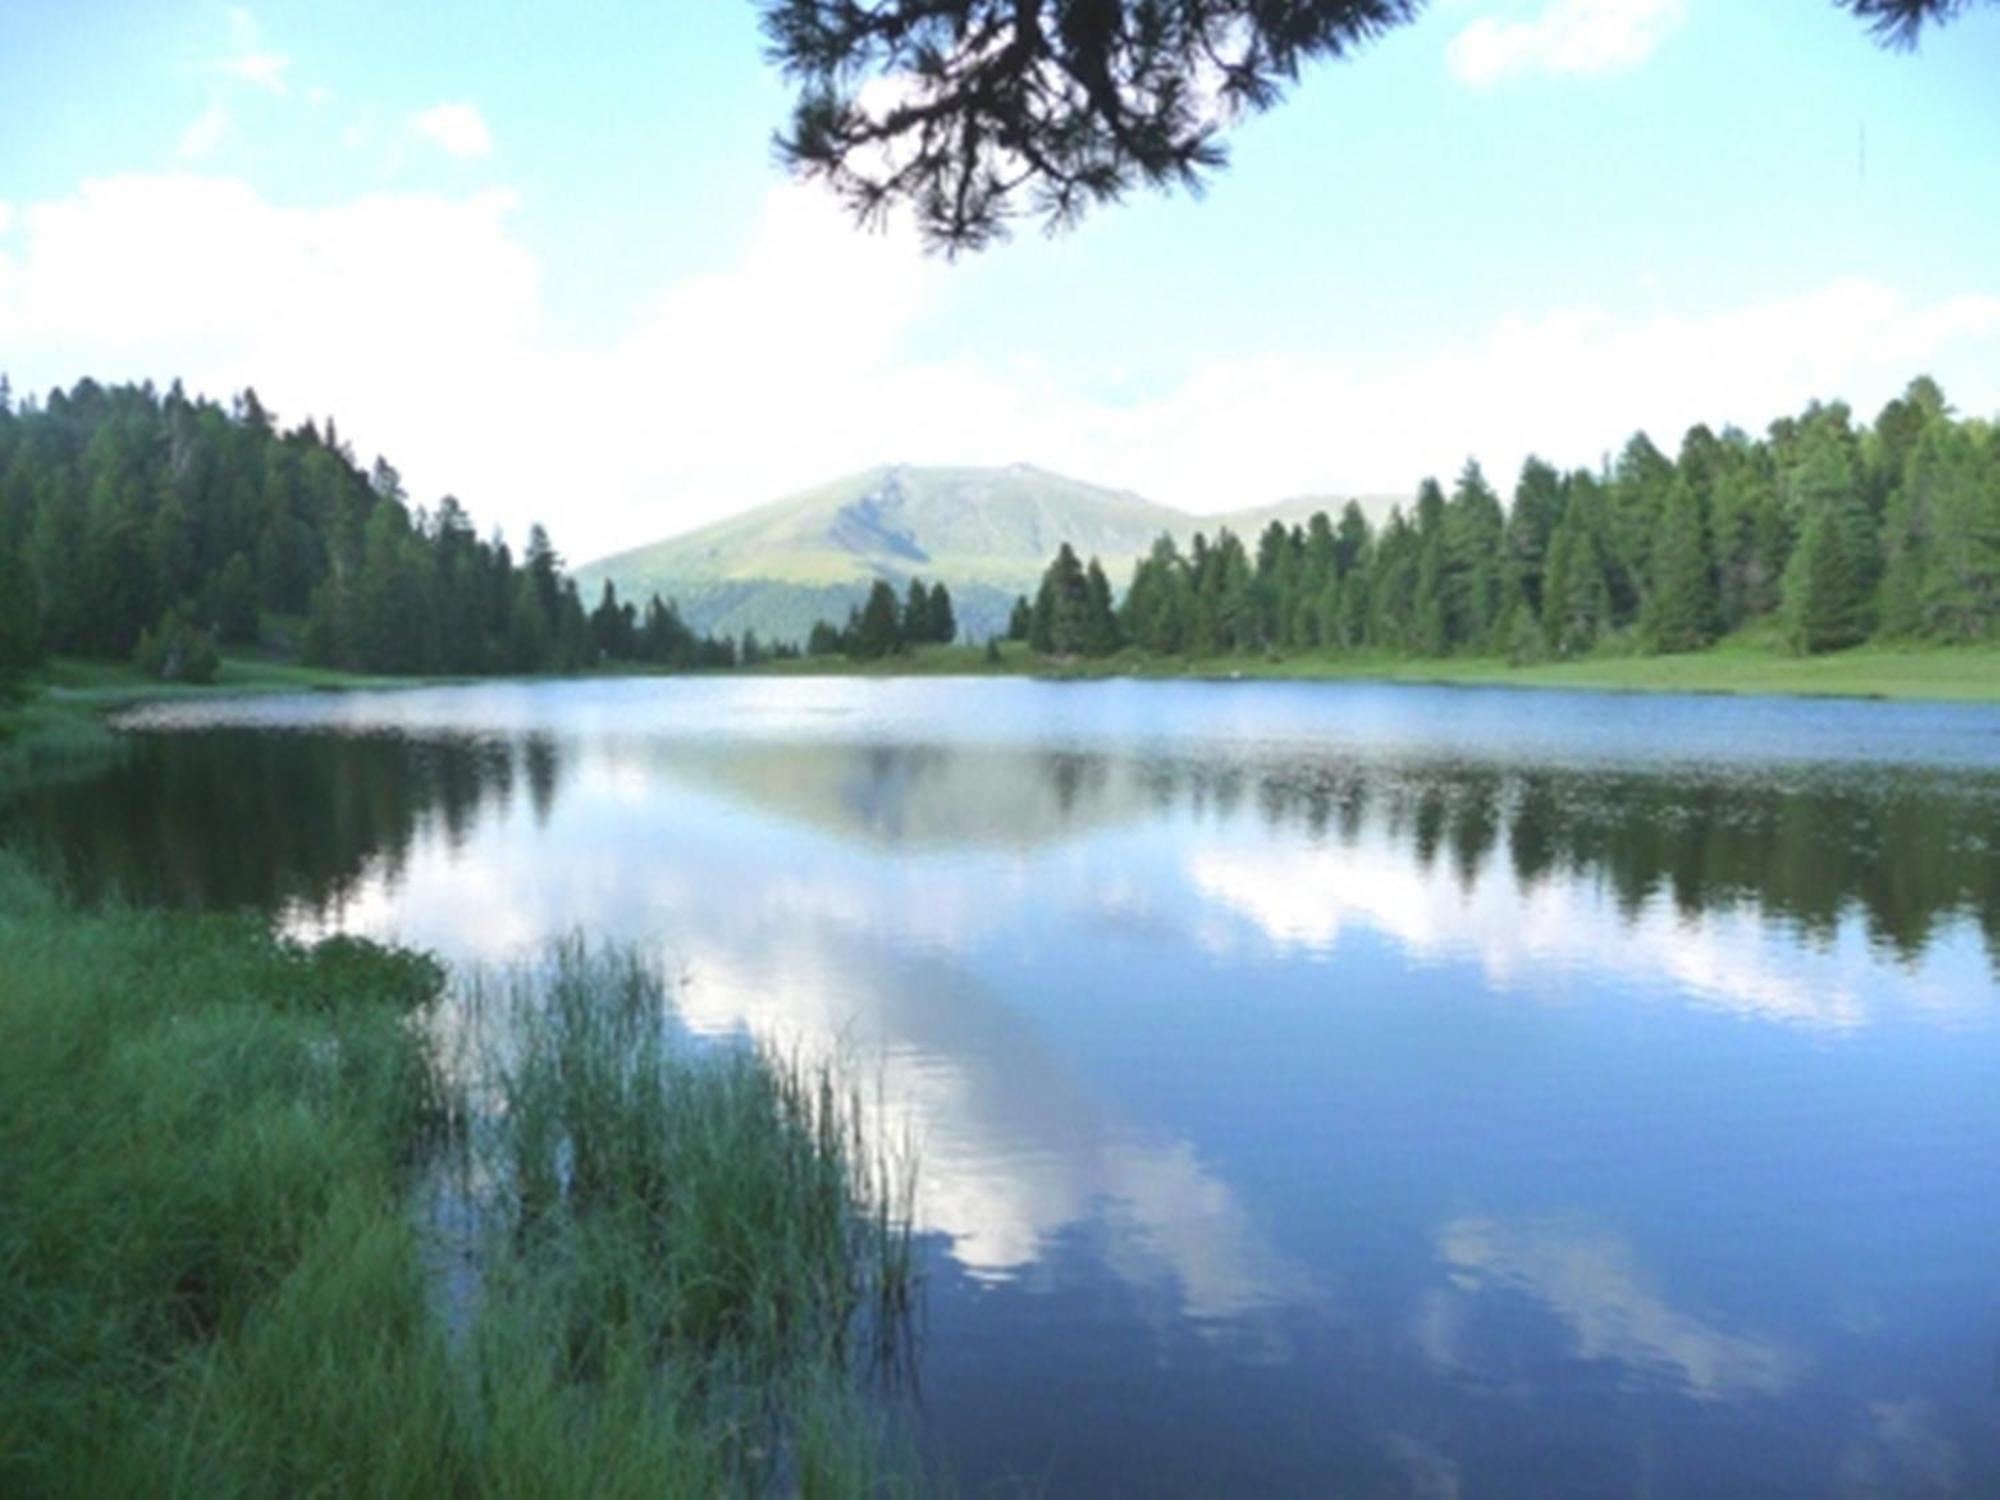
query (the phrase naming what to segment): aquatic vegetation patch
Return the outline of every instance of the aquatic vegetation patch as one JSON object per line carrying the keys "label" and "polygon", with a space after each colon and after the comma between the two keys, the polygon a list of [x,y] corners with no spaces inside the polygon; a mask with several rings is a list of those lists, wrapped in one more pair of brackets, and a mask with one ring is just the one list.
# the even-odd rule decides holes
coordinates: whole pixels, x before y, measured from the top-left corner
{"label": "aquatic vegetation patch", "polygon": [[15,859],[0,861],[0,1353],[0,1492],[239,1495],[382,1493],[684,1495],[877,1493],[890,1486],[876,1412],[863,1389],[860,1331],[899,1321],[912,1286],[906,1187],[864,1147],[836,1074],[742,1051],[699,1052],[676,1036],[660,982],[630,957],[573,946],[486,989],[483,1014],[519,1028],[473,1050],[442,1045],[465,1001],[430,958],[346,939],[308,947],[278,939],[257,919],[72,907]]}

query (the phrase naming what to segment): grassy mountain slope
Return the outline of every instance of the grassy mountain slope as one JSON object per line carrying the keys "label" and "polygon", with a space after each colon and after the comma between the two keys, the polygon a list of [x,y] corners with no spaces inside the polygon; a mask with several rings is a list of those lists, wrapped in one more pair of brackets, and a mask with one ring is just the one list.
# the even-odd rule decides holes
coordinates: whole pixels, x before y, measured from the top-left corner
{"label": "grassy mountain slope", "polygon": [[[1127,492],[1111,490],[1022,465],[1002,469],[887,467],[837,480],[676,538],[608,557],[577,571],[588,604],[608,577],[623,598],[643,601],[651,593],[674,599],[697,628],[738,633],[751,628],[767,638],[801,639],[816,618],[840,619],[878,577],[901,587],[912,575],[948,583],[969,638],[1000,629],[1014,595],[1031,590],[1061,542],[1102,559],[1116,585],[1163,531],[1183,539],[1225,523],[1248,539],[1272,519],[1302,520],[1317,509],[1337,510],[1342,501],[1309,498],[1226,516],[1194,517]],[[1361,503],[1378,518],[1392,502],[1376,496]]]}

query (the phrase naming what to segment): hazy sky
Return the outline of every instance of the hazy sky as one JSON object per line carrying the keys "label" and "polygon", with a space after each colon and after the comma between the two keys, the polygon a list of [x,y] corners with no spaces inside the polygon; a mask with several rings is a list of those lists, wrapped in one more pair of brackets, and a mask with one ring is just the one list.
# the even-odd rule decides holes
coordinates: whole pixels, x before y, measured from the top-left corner
{"label": "hazy sky", "polygon": [[655,4],[261,3],[247,10],[203,0],[0,0],[0,364],[21,391],[94,377],[174,379],[217,397],[251,383],[285,421],[331,413],[363,459],[386,453],[425,503],[448,491],[513,533],[542,518],[574,559],[641,542],[875,462],[1032,462],[1192,508],[1225,509],[1307,492],[1402,491],[1475,455],[1508,481],[1526,452],[1589,464],[1641,425],[1669,445],[1696,419],[1757,427],[1817,394],[1873,411],[1916,371],[1934,372],[1962,410],[2000,412],[2000,8],[1982,7],[1914,55],[1884,52],[1828,0],[1434,0],[1425,18],[1346,64],[1315,69],[1287,104],[1234,133],[1235,164],[1202,200],[1143,196],[1052,242],[1033,230],[967,264],[924,259],[907,234],[862,235],[820,191],[786,184],[768,153],[789,96],[764,63],[749,0],[655,0]]}

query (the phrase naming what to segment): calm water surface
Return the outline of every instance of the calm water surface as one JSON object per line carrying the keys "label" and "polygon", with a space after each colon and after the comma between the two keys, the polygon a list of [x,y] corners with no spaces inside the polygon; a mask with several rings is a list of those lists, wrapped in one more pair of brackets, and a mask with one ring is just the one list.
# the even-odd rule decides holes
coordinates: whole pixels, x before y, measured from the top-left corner
{"label": "calm water surface", "polygon": [[1354,686],[659,680],[453,689],[175,707],[143,714],[128,765],[0,811],[0,827],[63,858],[77,881],[176,905],[262,906],[302,933],[340,929],[407,940],[461,959],[506,959],[576,928],[642,943],[685,977],[680,1002],[692,1027],[858,1057],[881,1073],[880,1123],[918,1141],[930,1277],[917,1421],[968,1494],[1012,1478],[1052,1495],[2000,1495],[2000,713],[1982,709]]}

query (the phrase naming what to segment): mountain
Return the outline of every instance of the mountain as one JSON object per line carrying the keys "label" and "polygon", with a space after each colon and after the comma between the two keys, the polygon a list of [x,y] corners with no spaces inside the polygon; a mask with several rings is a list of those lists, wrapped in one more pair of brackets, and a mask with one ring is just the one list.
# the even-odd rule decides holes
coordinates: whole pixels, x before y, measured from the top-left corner
{"label": "mountain", "polygon": [[[814,488],[675,538],[607,557],[575,571],[588,608],[608,578],[623,599],[642,603],[652,593],[677,601],[684,617],[699,630],[738,634],[751,628],[767,640],[802,640],[816,619],[842,620],[878,577],[902,588],[912,576],[945,582],[953,594],[963,634],[971,640],[1002,630],[1014,596],[1032,592],[1049,560],[1065,540],[1084,557],[1099,556],[1116,586],[1122,586],[1133,564],[1164,531],[1182,540],[1225,524],[1249,541],[1270,521],[1303,522],[1314,510],[1338,511],[1345,499],[1307,498],[1229,515],[1194,516],[1126,492],[1107,489],[1023,465],[1002,468],[882,467]],[[1360,501],[1373,520],[1385,515],[1393,499],[1367,496]]]}

